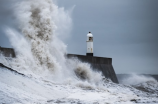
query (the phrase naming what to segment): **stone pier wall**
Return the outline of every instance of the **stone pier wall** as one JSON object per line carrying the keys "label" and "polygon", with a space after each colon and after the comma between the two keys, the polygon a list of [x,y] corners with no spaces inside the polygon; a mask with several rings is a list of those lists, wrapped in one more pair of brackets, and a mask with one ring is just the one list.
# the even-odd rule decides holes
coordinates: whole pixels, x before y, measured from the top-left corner
{"label": "stone pier wall", "polygon": [[[112,65],[112,58],[99,57],[93,56],[76,55],[74,55],[76,54],[67,54],[67,57],[70,58],[75,57],[82,61],[83,62],[88,62],[94,70],[101,71],[103,75],[107,78],[110,78],[113,82],[118,83],[118,80],[115,73],[114,69]],[[11,57],[15,58],[16,56],[14,50],[15,49],[10,48],[6,48],[0,47],[0,53],[4,55],[6,57]]]}
{"label": "stone pier wall", "polygon": [[2,54],[6,57],[15,57],[15,54],[14,49],[10,48],[6,48],[0,47],[0,54]]}
{"label": "stone pier wall", "polygon": [[67,56],[68,58],[75,57],[77,58],[83,62],[89,62],[87,63],[91,64],[91,66],[94,70],[101,71],[103,75],[107,78],[110,78],[113,82],[118,83],[118,80],[115,73],[114,69],[112,65],[112,58],[99,57],[93,56],[76,55],[74,54],[68,54]]}

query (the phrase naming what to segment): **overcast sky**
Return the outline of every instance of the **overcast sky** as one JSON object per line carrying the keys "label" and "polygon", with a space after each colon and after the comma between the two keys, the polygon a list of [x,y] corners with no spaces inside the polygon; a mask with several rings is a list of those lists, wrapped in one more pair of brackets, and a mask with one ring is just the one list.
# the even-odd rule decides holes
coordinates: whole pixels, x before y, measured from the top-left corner
{"label": "overcast sky", "polygon": [[[89,31],[91,31],[94,37],[94,56],[109,57],[113,58],[113,66],[117,74],[118,73],[130,73],[134,72],[135,73],[154,74],[158,74],[158,0],[58,0],[58,6],[67,9],[72,8],[74,5],[75,7],[72,14],[73,24],[73,28],[71,33],[71,37],[64,41],[68,46],[68,53],[79,54],[86,55],[86,36]],[[3,31],[3,26],[6,25],[13,26],[14,18],[12,15],[12,11],[9,7],[11,6],[11,0],[0,0],[0,46],[7,47],[11,47],[9,42]]]}

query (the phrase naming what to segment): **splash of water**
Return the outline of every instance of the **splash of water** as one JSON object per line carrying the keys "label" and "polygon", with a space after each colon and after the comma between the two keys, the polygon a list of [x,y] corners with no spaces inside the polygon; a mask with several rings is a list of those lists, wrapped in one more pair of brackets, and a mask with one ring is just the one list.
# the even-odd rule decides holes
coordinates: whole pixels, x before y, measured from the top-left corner
{"label": "splash of water", "polygon": [[140,75],[134,74],[130,74],[132,75],[129,75],[124,78],[120,81],[120,83],[130,85],[137,85],[142,83],[151,82],[157,82],[154,78],[150,76]]}
{"label": "splash of water", "polygon": [[[16,52],[17,58],[12,60],[10,64],[13,68],[26,74],[38,74],[53,78],[54,80],[57,79],[62,79],[60,80],[67,79],[80,80],[98,84],[102,79],[101,73],[95,72],[93,71],[88,63],[83,63],[76,59],[67,59],[65,56],[66,52],[66,45],[61,41],[59,37],[62,36],[66,35],[59,31],[71,31],[72,21],[70,16],[70,12],[66,11],[62,8],[60,8],[54,4],[55,3],[51,0],[41,0],[37,2],[37,0],[29,0],[25,1],[25,0],[17,4],[16,5],[15,14],[17,18],[19,25],[19,31],[15,30],[17,29],[6,28],[6,33],[10,40],[12,45],[14,48]],[[64,28],[65,25],[68,28]],[[61,22],[59,20],[60,18]]]}

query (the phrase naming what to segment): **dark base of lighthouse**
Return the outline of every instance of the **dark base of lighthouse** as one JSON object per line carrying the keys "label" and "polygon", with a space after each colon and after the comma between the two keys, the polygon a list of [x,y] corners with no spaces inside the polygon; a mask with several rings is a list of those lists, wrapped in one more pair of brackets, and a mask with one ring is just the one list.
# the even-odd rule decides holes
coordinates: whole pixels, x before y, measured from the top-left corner
{"label": "dark base of lighthouse", "polygon": [[93,53],[86,53],[86,56],[93,56]]}

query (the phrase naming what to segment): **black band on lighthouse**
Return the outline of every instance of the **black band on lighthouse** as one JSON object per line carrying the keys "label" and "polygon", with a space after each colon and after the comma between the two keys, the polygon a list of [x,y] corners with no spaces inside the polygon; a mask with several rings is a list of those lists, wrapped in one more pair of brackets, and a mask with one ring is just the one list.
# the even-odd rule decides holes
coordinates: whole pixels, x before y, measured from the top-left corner
{"label": "black band on lighthouse", "polygon": [[93,56],[93,53],[86,53],[86,56]]}

